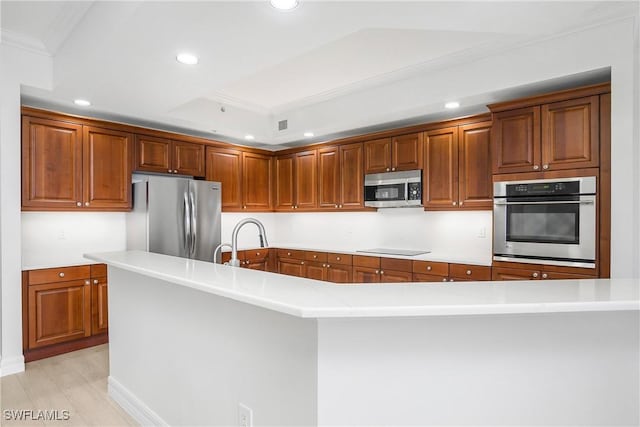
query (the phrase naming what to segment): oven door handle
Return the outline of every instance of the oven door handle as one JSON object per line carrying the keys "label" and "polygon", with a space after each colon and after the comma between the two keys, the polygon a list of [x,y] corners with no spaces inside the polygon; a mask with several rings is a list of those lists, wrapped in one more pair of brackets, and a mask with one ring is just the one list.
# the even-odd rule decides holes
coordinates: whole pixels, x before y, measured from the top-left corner
{"label": "oven door handle", "polygon": [[555,204],[586,204],[591,205],[595,203],[593,200],[581,200],[579,201],[556,201],[534,202],[514,202],[498,201],[494,201],[494,205],[498,206],[513,205],[532,205]]}

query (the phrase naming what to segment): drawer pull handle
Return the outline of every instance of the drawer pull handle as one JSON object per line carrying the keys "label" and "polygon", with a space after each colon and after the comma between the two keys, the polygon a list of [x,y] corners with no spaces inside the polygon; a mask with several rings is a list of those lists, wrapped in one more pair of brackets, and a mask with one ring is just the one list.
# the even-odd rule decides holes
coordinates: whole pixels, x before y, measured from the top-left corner
{"label": "drawer pull handle", "polygon": [[431,271],[432,269],[432,267],[430,266],[428,266],[426,267],[427,271]]}
{"label": "drawer pull handle", "polygon": [[472,273],[472,271],[471,270],[467,270],[466,273],[467,275],[471,275]]}
{"label": "drawer pull handle", "polygon": [[59,277],[63,278],[64,276],[65,278],[65,273],[64,272],[60,272],[59,275]]}

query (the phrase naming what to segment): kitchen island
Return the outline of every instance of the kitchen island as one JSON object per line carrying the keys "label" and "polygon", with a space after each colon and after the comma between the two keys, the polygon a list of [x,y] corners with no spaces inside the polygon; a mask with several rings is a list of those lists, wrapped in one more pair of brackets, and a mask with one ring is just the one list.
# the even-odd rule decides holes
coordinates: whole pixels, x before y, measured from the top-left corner
{"label": "kitchen island", "polygon": [[478,282],[434,284],[339,285],[143,252],[132,251],[86,255],[89,259],[109,265],[110,395],[144,425],[239,425],[246,412],[239,411],[239,404],[251,408],[253,425],[517,425],[592,425],[637,425],[640,420],[639,280],[572,280],[537,282]]}

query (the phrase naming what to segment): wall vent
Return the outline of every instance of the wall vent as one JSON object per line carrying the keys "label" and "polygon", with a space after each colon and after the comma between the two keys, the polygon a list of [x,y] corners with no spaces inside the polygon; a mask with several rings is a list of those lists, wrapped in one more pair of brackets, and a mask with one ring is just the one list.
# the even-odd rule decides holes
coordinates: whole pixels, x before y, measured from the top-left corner
{"label": "wall vent", "polygon": [[278,122],[278,130],[281,131],[286,130],[288,127],[288,121],[286,120],[282,120]]}

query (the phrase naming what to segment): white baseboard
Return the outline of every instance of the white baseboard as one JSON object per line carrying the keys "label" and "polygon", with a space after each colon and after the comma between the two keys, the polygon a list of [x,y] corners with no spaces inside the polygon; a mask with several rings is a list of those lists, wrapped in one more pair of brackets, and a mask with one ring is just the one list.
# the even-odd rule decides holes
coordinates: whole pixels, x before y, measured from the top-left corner
{"label": "white baseboard", "polygon": [[25,368],[24,357],[21,355],[16,357],[8,358],[4,358],[0,359],[0,377],[14,374],[24,372]]}
{"label": "white baseboard", "polygon": [[108,395],[117,403],[134,419],[143,426],[169,426],[169,424],[165,421],[119,382],[110,375],[108,378]]}

